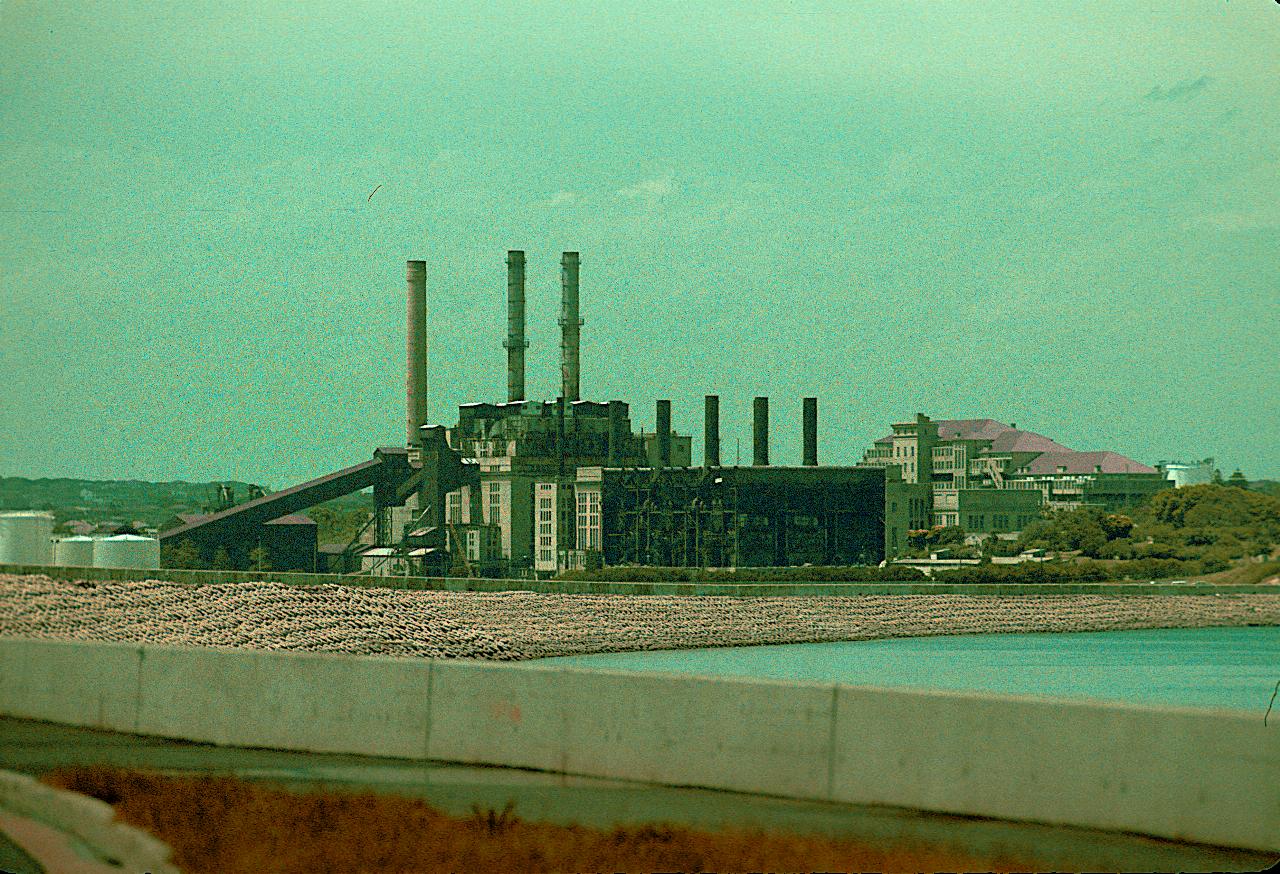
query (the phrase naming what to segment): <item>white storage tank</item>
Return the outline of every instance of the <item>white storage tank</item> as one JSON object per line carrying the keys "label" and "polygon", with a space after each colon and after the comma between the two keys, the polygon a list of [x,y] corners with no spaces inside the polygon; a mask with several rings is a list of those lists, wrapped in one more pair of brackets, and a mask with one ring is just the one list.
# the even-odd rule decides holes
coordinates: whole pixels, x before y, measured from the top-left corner
{"label": "white storage tank", "polygon": [[0,564],[35,565],[49,565],[53,563],[53,544],[52,540],[53,518],[50,513],[34,511],[0,512]]}
{"label": "white storage tank", "polygon": [[94,550],[95,542],[94,538],[83,536],[70,536],[58,540],[54,546],[54,563],[59,566],[76,567],[94,567]]}
{"label": "white storage tank", "polygon": [[160,545],[158,539],[136,535],[122,534],[97,540],[94,544],[93,566],[103,568],[160,568]]}

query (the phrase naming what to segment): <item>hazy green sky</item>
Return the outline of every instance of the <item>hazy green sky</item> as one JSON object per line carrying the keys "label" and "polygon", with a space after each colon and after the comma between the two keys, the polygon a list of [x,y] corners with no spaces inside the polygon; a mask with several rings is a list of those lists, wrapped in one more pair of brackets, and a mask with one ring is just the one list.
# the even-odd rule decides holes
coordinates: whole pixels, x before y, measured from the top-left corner
{"label": "hazy green sky", "polygon": [[775,461],[799,463],[800,396],[819,395],[822,461],[851,463],[891,423],[924,411],[939,419],[988,416],[1041,432],[1079,450],[1111,449],[1144,461],[1211,456],[1252,476],[1280,477],[1280,6],[1270,0],[1166,2],[410,3],[3,2],[0,19],[0,475],[255,480],[277,487],[370,457],[373,446],[403,443],[404,259],[428,261],[432,419],[452,425],[459,402],[504,399],[505,249],[528,250],[529,394],[557,394],[558,252],[582,251],[583,396],[630,400],[637,423],[652,428],[654,398],[672,398],[676,425],[700,446],[701,395],[721,394],[725,461],[749,449],[749,398],[771,395]]}

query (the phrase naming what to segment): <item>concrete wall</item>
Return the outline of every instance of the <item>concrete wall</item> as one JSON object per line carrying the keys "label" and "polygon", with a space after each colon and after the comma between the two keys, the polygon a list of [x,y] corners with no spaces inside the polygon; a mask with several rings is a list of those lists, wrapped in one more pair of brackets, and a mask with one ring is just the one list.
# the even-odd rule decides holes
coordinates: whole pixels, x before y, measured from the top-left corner
{"label": "concrete wall", "polygon": [[0,564],[0,574],[43,575],[56,579],[119,580],[155,579],[190,585],[260,581],[275,582],[288,585],[338,585],[423,590],[472,591],[525,591],[567,594],[686,595],[712,595],[746,597],[776,597],[798,595],[850,596],[873,595],[957,594],[1010,596],[1025,595],[1187,595],[1280,594],[1280,586],[1263,584],[1245,585],[1127,582],[1008,584],[908,582],[753,582],[743,579],[723,583],[707,582],[607,582],[603,581],[417,577],[363,577],[334,574],[170,569],[123,569],[9,565]]}
{"label": "concrete wall", "polygon": [[521,664],[170,648],[0,638],[0,714],[220,744],[502,765],[603,777],[1092,827],[1260,850],[1280,850],[1280,726],[1263,727],[1261,715],[729,678],[650,675]]}

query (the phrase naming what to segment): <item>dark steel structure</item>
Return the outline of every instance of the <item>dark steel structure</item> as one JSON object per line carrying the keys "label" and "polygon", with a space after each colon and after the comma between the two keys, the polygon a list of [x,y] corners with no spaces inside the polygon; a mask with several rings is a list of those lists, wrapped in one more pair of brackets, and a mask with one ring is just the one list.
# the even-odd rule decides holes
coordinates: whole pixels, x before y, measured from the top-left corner
{"label": "dark steel structure", "polygon": [[671,404],[670,400],[661,399],[656,401],[656,430],[658,450],[658,466],[662,468],[671,467]]}
{"label": "dark steel structure", "polygon": [[882,469],[855,467],[827,468],[785,467],[733,467],[654,470],[602,470],[603,562],[608,565],[631,564],[669,566],[738,567],[875,564],[883,558],[885,474]]}

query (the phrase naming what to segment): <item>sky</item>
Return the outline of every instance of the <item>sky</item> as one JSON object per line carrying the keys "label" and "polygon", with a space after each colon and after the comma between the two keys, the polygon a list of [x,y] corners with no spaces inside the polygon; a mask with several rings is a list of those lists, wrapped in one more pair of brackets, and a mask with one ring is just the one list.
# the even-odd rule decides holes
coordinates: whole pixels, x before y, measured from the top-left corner
{"label": "sky", "polygon": [[370,458],[374,446],[404,444],[404,260],[425,259],[428,271],[431,420],[453,425],[460,402],[505,400],[505,250],[527,250],[530,397],[558,395],[559,254],[581,251],[583,397],[630,401],[635,424],[652,430],[655,398],[671,398],[674,424],[701,457],[702,395],[721,395],[723,459],[750,458],[750,398],[770,395],[774,463],[800,463],[801,397],[819,397],[821,461],[853,464],[890,423],[915,417],[1001,419],[1081,450],[1112,450],[1144,462],[1214,456],[1224,470],[1280,479],[1280,52],[1280,6],[1270,0],[1165,2],[798,2],[184,3],[4,1],[0,27],[0,476],[255,481],[277,488]]}

